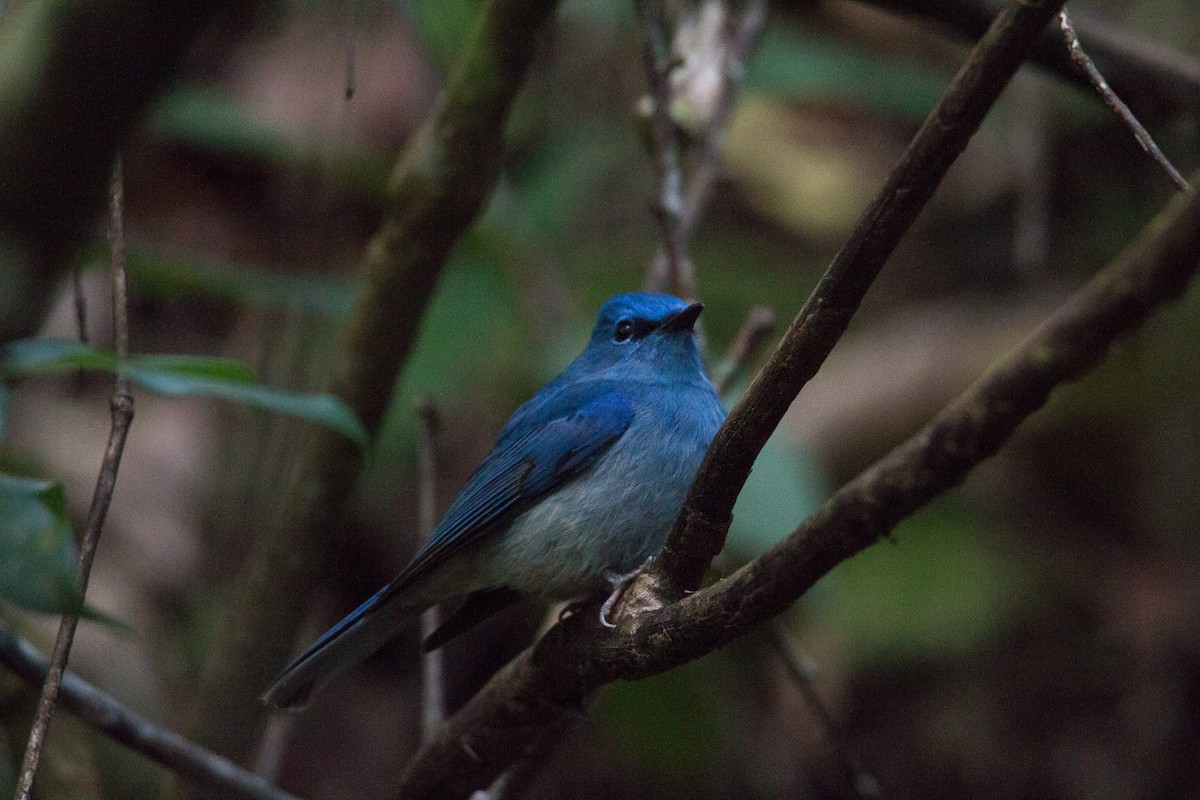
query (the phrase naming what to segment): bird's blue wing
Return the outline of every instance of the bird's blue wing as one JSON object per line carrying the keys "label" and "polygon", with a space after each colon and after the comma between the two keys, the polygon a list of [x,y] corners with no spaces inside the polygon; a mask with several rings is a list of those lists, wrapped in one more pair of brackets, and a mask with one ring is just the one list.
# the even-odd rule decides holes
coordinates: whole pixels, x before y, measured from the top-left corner
{"label": "bird's blue wing", "polygon": [[296,708],[307,702],[313,691],[340,669],[370,654],[394,634],[408,607],[387,608],[390,600],[454,554],[501,527],[560,486],[581,474],[626,431],[634,415],[634,403],[611,384],[597,383],[550,386],[520,409],[504,430],[496,446],[476,470],[431,537],[396,578],[326,632],[284,670],[262,698],[275,708]]}
{"label": "bird's blue wing", "polygon": [[375,606],[383,603],[454,554],[507,523],[559,487],[582,473],[626,431],[634,415],[634,402],[607,384],[564,387],[521,408],[504,430],[497,445],[477,468],[434,532],[401,573],[376,598]]}

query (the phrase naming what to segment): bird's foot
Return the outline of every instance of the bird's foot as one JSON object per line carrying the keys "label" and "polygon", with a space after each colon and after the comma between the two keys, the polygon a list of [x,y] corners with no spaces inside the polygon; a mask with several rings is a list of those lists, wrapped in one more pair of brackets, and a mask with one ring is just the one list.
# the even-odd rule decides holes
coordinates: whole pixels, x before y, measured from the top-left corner
{"label": "bird's foot", "polygon": [[654,561],[654,557],[650,556],[640,566],[630,572],[622,574],[607,570],[603,573],[605,578],[612,586],[612,591],[601,607],[600,614],[600,621],[603,626],[611,629],[616,627],[615,623],[610,621],[610,614],[623,595],[633,579],[644,572]]}

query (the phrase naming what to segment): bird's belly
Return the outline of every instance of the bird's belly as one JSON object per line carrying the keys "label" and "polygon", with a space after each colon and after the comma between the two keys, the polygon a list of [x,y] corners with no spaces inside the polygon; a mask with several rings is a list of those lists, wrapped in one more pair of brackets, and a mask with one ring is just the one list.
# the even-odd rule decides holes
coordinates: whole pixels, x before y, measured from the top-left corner
{"label": "bird's belly", "polygon": [[566,599],[591,592],[605,585],[605,572],[629,573],[661,549],[703,455],[703,449],[692,436],[659,438],[652,455],[627,440],[618,443],[585,475],[567,485],[515,519],[511,526],[489,546],[495,550],[479,562],[491,565],[493,583],[507,585],[530,596],[546,600]]}

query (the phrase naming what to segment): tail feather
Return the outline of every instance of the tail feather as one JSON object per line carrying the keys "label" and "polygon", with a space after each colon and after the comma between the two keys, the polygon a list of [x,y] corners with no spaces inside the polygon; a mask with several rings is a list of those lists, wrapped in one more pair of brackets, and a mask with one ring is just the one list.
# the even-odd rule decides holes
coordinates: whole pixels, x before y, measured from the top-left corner
{"label": "tail feather", "polygon": [[423,610],[425,605],[406,605],[394,597],[380,604],[383,594],[382,590],[344,618],[289,664],[262,695],[261,701],[275,710],[298,711],[308,704],[314,694],[340,672],[373,654],[406,625],[413,615]]}

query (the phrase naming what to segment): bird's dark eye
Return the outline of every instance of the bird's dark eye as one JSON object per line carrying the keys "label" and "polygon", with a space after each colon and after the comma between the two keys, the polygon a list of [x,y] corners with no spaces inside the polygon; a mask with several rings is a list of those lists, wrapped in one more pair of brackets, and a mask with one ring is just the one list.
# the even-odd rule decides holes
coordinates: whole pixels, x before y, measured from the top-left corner
{"label": "bird's dark eye", "polygon": [[634,324],[632,320],[628,319],[622,319],[616,324],[613,337],[613,342],[621,343],[630,339],[634,332]]}

